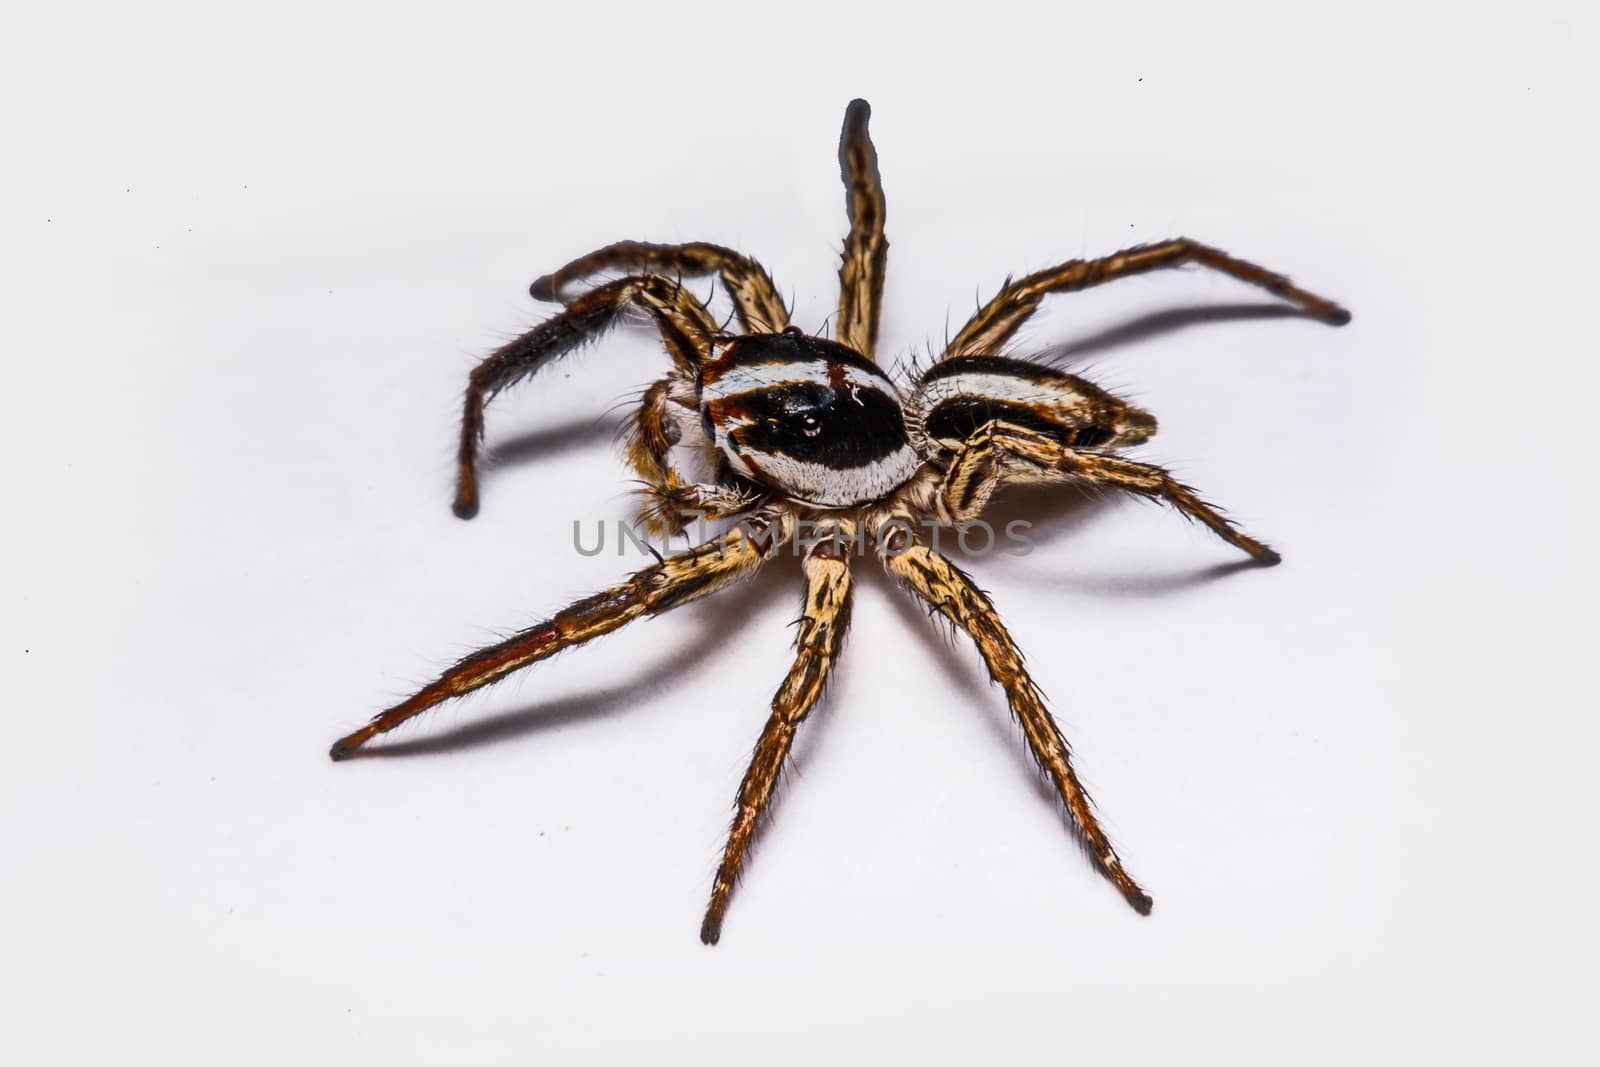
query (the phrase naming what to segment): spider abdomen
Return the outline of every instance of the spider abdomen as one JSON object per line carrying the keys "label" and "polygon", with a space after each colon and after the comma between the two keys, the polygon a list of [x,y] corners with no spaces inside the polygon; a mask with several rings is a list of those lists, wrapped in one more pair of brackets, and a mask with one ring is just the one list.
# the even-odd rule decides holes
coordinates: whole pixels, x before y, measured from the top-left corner
{"label": "spider abdomen", "polygon": [[1070,448],[1094,448],[1134,444],[1155,433],[1155,418],[1083,379],[1042,365],[1004,357],[971,356],[943,360],[923,375],[907,407],[915,430],[933,448],[954,451],[988,423],[998,422],[1040,434]]}
{"label": "spider abdomen", "polygon": [[921,462],[911,444],[894,384],[874,363],[845,345],[812,337],[792,328],[782,333],[742,336],[700,369],[701,413],[708,434],[737,474],[781,490],[801,502],[827,507],[846,507],[878,499],[908,481]]}

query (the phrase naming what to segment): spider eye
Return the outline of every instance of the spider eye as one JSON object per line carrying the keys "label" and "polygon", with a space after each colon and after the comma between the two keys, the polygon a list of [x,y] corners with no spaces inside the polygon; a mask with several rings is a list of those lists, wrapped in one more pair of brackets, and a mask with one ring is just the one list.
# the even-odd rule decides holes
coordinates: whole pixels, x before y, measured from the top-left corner
{"label": "spider eye", "polygon": [[824,386],[809,383],[792,387],[786,387],[777,403],[778,410],[782,416],[806,418],[814,418],[817,409],[831,404],[834,399],[834,391]]}

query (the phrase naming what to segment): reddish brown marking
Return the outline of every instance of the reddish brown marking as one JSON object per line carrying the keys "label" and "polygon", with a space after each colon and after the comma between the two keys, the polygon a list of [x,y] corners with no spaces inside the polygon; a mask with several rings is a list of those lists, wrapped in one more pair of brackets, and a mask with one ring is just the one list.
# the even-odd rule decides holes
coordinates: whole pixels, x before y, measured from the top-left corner
{"label": "reddish brown marking", "polygon": [[846,369],[843,364],[829,361],[826,365],[826,373],[829,386],[837,393],[844,393],[846,389]]}

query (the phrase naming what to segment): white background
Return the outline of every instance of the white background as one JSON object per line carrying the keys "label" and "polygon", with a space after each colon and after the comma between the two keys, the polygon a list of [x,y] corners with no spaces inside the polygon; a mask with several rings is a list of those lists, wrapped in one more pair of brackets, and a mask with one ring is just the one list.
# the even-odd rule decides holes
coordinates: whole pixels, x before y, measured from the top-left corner
{"label": "white background", "polygon": [[[1590,880],[1578,870],[1594,830],[1579,810],[1577,673],[1594,636],[1575,612],[1591,570],[1575,511],[1591,400],[1572,334],[1595,298],[1576,275],[1594,100],[1576,80],[1592,48],[1554,4],[1497,23],[1473,5],[1381,23],[1350,7],[1323,23],[1288,21],[1282,5],[1119,15],[1052,5],[890,12],[829,5],[765,16],[696,3],[604,12],[614,25],[521,9],[518,23],[348,11],[338,22],[11,24],[0,52],[4,132],[5,564],[0,1056],[10,1063],[1134,1062],[1575,1062]],[[890,205],[885,355],[926,351],[1010,273],[1184,233],[1283,271],[1354,309],[1346,330],[1274,315],[1265,296],[1203,271],[1170,272],[1051,302],[1020,342],[1148,405],[1163,425],[1147,449],[1286,555],[1280,569],[1234,571],[1235,552],[1161,507],[1018,498],[1004,512],[1039,519],[1037,552],[971,562],[1025,648],[1129,866],[1157,899],[1140,920],[1083,859],[970,647],[951,640],[866,566],[845,664],[810,723],[715,950],[694,936],[739,777],[787,659],[799,588],[793,566],[545,665],[406,728],[379,757],[333,766],[325,747],[461,653],[621,577],[638,560],[576,555],[570,525],[628,515],[628,475],[610,445],[622,404],[666,365],[648,330],[624,329],[493,406],[483,514],[464,524],[448,511],[458,396],[475,358],[548,314],[524,294],[533,276],[616,238],[723,241],[762,258],[811,330],[832,311],[843,217],[834,146],[846,101],[868,97]]]}

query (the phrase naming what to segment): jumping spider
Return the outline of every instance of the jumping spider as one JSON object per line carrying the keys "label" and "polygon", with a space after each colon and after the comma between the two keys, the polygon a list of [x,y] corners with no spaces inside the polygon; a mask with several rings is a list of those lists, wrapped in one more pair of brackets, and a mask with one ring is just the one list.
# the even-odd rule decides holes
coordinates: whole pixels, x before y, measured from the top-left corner
{"label": "jumping spider", "polygon": [[[562,312],[489,355],[470,375],[461,427],[455,514],[470,519],[479,509],[476,467],[486,401],[598,335],[632,307],[643,308],[657,327],[675,369],[645,392],[629,423],[627,458],[644,483],[648,513],[659,527],[682,532],[685,509],[740,522],[735,531],[644,568],[621,583],[454,665],[435,681],[331,746],[335,761],[427,709],[632,622],[707,596],[747,576],[790,546],[802,522],[829,522],[838,533],[804,550],[805,603],[793,665],[778,691],[738,793],[735,816],[701,929],[702,942],[716,943],[740,865],[800,724],[816,703],[845,640],[852,600],[848,543],[864,532],[888,570],[928,607],[971,638],[1022,727],[1028,747],[1053,782],[1099,869],[1141,915],[1153,906],[1110,846],[1071,764],[1068,745],[1025,670],[1021,654],[984,593],[916,531],[976,519],[1000,485],[1024,482],[1109,486],[1164,501],[1265,566],[1280,561],[1272,548],[1244,534],[1164,469],[1115,454],[1155,433],[1155,418],[1079,377],[1000,353],[1048,294],[1082,289],[1153,270],[1198,263],[1263,288],[1331,326],[1350,321],[1344,308],[1295,287],[1284,277],[1186,238],[1134,247],[1094,260],[1074,260],[1009,282],[961,328],[937,361],[903,389],[873,362],[886,260],[885,200],[863,99],[846,110],[839,151],[850,229],[844,246],[835,340],[813,336],[790,324],[788,309],[762,265],[719,245],[623,242],[595,251],[532,283],[533,297],[565,304]],[[681,278],[719,274],[742,329],[726,333]],[[717,474],[705,484],[685,480],[668,454],[679,443],[696,445],[715,461]],[[609,269],[627,274],[575,293],[580,284]]]}

